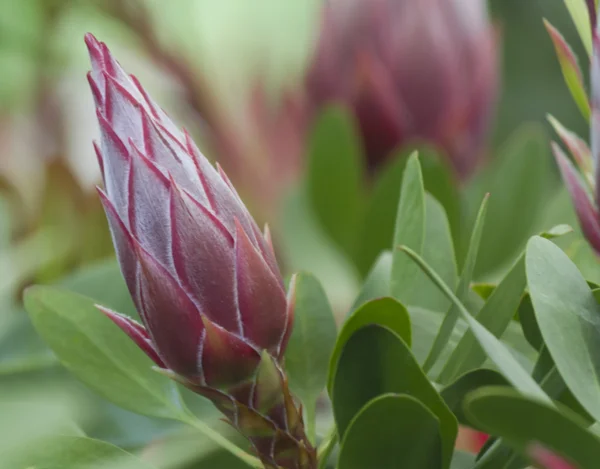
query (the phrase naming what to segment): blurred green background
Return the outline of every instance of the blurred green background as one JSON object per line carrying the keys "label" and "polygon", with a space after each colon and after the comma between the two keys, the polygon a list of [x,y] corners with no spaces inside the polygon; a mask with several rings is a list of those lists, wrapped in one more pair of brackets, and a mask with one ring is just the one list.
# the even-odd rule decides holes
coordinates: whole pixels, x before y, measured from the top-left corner
{"label": "blurred green background", "polygon": [[[179,122],[193,134],[202,149],[207,124],[201,116],[206,95],[219,104],[219,112],[241,130],[249,125],[248,105],[258,85],[275,105],[302,80],[315,45],[321,0],[250,2],[246,0],[137,0],[0,0],[0,416],[0,450],[35,434],[60,433],[74,425],[90,436],[110,442],[141,455],[160,468],[236,467],[240,464],[189,430],[171,422],[141,417],[120,409],[93,394],[61,367],[30,325],[20,300],[23,287],[33,283],[59,283],[125,313],[133,309],[114,261],[110,237],[94,187],[100,180],[91,143],[98,133],[93,104],[85,77],[89,64],[82,36],[89,31],[107,43],[122,64],[139,78],[154,97]],[[494,281],[530,235],[557,223],[576,224],[568,195],[564,192],[548,148],[552,133],[545,116],[550,112],[583,137],[587,137],[587,128],[565,86],[553,48],[541,19],[546,17],[566,36],[587,71],[586,56],[562,0],[491,0],[489,7],[501,37],[501,89],[490,147],[491,160],[471,182],[457,189],[465,205],[452,223],[460,264],[461,234],[468,231],[483,192],[492,191],[489,220],[478,279]],[[267,220],[276,228],[278,249],[288,272],[300,269],[313,271],[323,282],[335,308],[343,313],[352,301],[374,257],[356,258],[319,221],[319,208],[299,196],[292,196],[278,211],[262,210],[258,199],[247,199],[261,221]],[[572,235],[565,244],[591,281],[599,276],[589,249],[578,235]],[[198,397],[186,395],[194,409],[210,421],[218,419],[215,410]],[[207,148],[207,157],[218,160],[219,152]],[[448,210],[453,200],[441,200]],[[394,210],[396,199],[387,204]]]}

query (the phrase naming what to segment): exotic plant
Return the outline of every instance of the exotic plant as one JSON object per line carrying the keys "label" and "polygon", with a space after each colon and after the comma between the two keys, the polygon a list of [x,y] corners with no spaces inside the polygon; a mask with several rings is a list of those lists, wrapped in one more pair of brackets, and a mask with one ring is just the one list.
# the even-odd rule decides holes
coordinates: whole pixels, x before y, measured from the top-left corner
{"label": "exotic plant", "polygon": [[[572,231],[561,224],[530,238],[525,249],[503,259],[503,267],[481,284],[476,272],[490,200],[501,195],[502,187],[483,198],[463,253],[457,254],[442,195],[426,192],[425,165],[416,152],[405,159],[398,193],[392,202],[396,211],[393,240],[382,250],[354,294],[352,306],[336,309],[339,331],[326,293],[315,276],[305,273],[289,276],[287,295],[268,231],[262,234],[224,173],[207,161],[186,132],[179,129],[139,83],[122,69],[104,44],[86,36],[93,66],[89,77],[102,136],[96,150],[105,183],[99,192],[110,226],[119,264],[93,268],[64,283],[83,295],[52,286],[34,286],[25,291],[25,305],[35,328],[64,366],[103,397],[124,408],[143,415],[187,423],[200,432],[192,435],[195,452],[197,468],[228,467],[338,469],[400,468],[405,469],[596,468],[600,459],[600,368],[599,287],[583,274],[554,239]],[[32,432],[24,443],[0,444],[0,462],[7,468],[42,467],[147,469],[172,463],[164,438],[145,445],[139,457],[97,439],[88,438],[70,425],[48,433]],[[456,449],[460,425],[490,435],[477,454]],[[327,254],[324,238],[310,238],[303,246]],[[506,237],[516,228],[510,222],[496,228]],[[216,408],[230,426],[218,425],[211,411]],[[557,126],[573,149],[583,146]],[[340,176],[334,170],[320,174],[325,183]],[[576,16],[589,15],[582,0]],[[329,275],[337,282],[345,273],[340,269]],[[377,218],[363,229],[379,230]],[[331,114],[329,124],[339,125],[338,114]],[[199,394],[214,404],[209,410]],[[514,214],[499,212],[508,221]],[[358,195],[347,191],[347,200]]]}

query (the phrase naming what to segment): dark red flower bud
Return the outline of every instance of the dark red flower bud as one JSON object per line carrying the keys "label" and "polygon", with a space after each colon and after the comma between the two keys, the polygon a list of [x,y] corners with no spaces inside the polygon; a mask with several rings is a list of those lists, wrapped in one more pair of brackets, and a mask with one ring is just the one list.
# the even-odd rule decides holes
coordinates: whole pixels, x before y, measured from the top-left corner
{"label": "dark red flower bud", "polygon": [[369,164],[372,168],[389,156],[394,148],[415,141],[424,141],[436,144],[447,153],[459,176],[466,176],[472,171],[480,159],[497,88],[496,42],[494,32],[488,20],[484,0],[427,0],[419,1],[396,0],[331,0],[326,5],[318,51],[309,79],[309,89],[316,103],[333,100],[346,103],[357,115]]}

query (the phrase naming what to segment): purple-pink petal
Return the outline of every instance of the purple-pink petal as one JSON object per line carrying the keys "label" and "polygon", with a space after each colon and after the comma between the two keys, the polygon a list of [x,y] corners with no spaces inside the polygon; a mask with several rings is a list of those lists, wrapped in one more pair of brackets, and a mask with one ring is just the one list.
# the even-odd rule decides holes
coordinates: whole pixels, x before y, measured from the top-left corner
{"label": "purple-pink petal", "polygon": [[101,149],[102,159],[104,163],[104,173],[106,193],[115,206],[119,214],[126,220],[128,206],[128,187],[127,183],[130,166],[130,158],[128,150],[124,143],[114,131],[109,123],[99,111],[97,114],[101,133]]}
{"label": "purple-pink petal", "polygon": [[122,84],[118,82],[104,71],[106,87],[104,109],[103,107],[104,115],[110,123],[116,134],[120,137],[123,142],[133,141],[138,148],[142,148],[143,142],[140,130],[141,126],[141,107],[139,103]]}
{"label": "purple-pink petal", "polygon": [[153,254],[161,264],[167,267],[172,272],[171,230],[169,214],[169,182],[165,175],[149,160],[141,153],[134,148],[132,155],[132,165],[131,172],[132,176],[131,189],[129,196],[129,203],[132,208],[131,215],[131,232],[144,248]]}
{"label": "purple-pink petal", "polygon": [[148,333],[143,326],[131,318],[122,314],[118,313],[100,305],[95,306],[104,314],[134,341],[143,352],[161,368],[165,368],[165,365],[150,339]]}
{"label": "purple-pink petal", "polygon": [[235,282],[233,239],[221,222],[207,209],[195,201],[173,182],[171,182],[170,193],[170,218],[174,265],[181,283],[186,289],[199,310],[212,321],[224,328],[241,335],[241,325],[235,293]]}
{"label": "purple-pink petal", "polygon": [[113,204],[105,193],[101,189],[97,189],[106,214],[121,271],[135,304],[139,312],[139,298],[137,288],[138,261],[135,252],[135,244],[132,236]]}
{"label": "purple-pink petal", "polygon": [[207,385],[218,387],[242,383],[252,377],[260,360],[260,354],[244,340],[219,326],[211,321],[206,316],[202,316],[205,332],[200,350],[202,361],[202,369],[203,377]]}
{"label": "purple-pink petal", "polygon": [[282,286],[269,267],[258,250],[249,239],[239,222],[236,227],[235,252],[236,260],[235,269],[238,302],[243,328],[243,335],[259,348],[269,350],[273,355],[277,352],[286,328],[286,302],[285,293]]}
{"label": "purple-pink petal", "polygon": [[278,358],[282,359],[284,354],[290,337],[292,333],[295,314],[296,295],[297,277],[295,273],[290,279],[286,302],[286,324],[284,332],[282,335],[281,340],[278,346]]}
{"label": "purple-pink petal", "polygon": [[140,267],[139,281],[141,313],[148,331],[167,367],[184,376],[192,376],[198,373],[198,359],[197,352],[204,327],[199,312],[185,291],[167,269],[163,266],[144,249],[138,245],[136,249]]}
{"label": "purple-pink petal", "polygon": [[195,165],[191,158],[181,147],[181,143],[176,141],[173,136],[157,123],[145,110],[142,114],[143,144],[144,152],[155,164],[166,172],[170,173],[178,182],[183,187],[195,196],[198,200],[203,201],[206,199],[196,171]]}

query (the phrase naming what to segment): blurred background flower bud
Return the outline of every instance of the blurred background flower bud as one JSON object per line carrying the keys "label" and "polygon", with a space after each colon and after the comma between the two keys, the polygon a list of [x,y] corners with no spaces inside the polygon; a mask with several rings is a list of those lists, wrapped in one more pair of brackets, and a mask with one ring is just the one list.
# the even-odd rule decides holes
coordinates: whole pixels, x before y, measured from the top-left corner
{"label": "blurred background flower bud", "polygon": [[435,144],[446,153],[458,175],[463,179],[472,172],[483,155],[483,148],[497,91],[497,73],[496,40],[493,28],[488,20],[485,1],[479,0],[427,0],[418,2],[405,0],[330,0],[325,6],[317,54],[308,78],[308,90],[314,106],[321,106],[324,102],[337,101],[347,104],[354,112],[359,122],[368,164],[373,169],[389,156],[395,148],[417,141]]}

